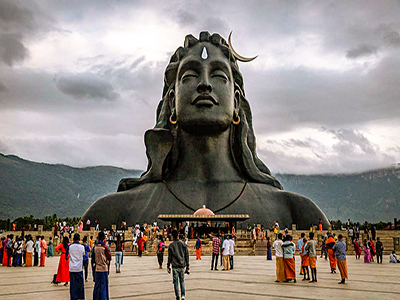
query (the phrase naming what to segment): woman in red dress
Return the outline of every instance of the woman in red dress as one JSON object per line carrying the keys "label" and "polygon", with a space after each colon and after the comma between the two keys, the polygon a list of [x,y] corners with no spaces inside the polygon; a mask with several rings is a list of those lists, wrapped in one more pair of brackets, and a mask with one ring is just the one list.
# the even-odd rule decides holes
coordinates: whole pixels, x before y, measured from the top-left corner
{"label": "woman in red dress", "polygon": [[64,286],[68,285],[68,282],[70,282],[69,269],[69,260],[65,258],[66,249],[69,243],[69,239],[68,237],[64,237],[63,239],[63,243],[59,245],[55,248],[55,251],[62,252],[60,258],[59,263],[56,280],[58,283],[65,282]]}

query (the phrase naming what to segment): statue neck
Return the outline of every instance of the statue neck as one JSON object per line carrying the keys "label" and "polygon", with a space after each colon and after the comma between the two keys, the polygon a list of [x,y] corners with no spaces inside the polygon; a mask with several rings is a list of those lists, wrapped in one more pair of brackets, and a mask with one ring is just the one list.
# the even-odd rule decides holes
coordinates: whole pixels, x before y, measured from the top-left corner
{"label": "statue neck", "polygon": [[178,145],[179,157],[174,169],[167,180],[193,180],[206,183],[213,182],[241,181],[240,176],[234,165],[233,159],[231,155],[229,140],[230,130],[210,136],[197,136],[179,129],[178,134]]}

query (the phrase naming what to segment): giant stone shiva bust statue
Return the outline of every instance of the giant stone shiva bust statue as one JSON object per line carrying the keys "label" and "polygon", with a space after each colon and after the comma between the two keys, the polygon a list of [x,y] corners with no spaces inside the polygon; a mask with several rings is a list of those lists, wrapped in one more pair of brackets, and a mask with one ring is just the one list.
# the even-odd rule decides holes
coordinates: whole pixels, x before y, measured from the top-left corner
{"label": "giant stone shiva bust statue", "polygon": [[157,108],[157,121],[154,128],[146,131],[144,138],[148,160],[147,171],[142,174],[140,178],[128,178],[120,181],[117,193],[107,195],[99,199],[87,210],[82,219],[100,220],[101,226],[107,227],[125,221],[132,224],[137,222],[152,221],[160,214],[188,214],[205,205],[217,214],[250,214],[250,222],[264,224],[270,226],[276,219],[282,224],[297,224],[298,228],[304,229],[321,219],[325,228],[329,225],[328,219],[315,203],[303,196],[285,191],[256,153],[256,140],[252,125],[252,117],[249,103],[245,96],[243,80],[237,62],[247,60],[237,54],[220,35],[201,32],[198,40],[191,35],[186,36],[184,46],[177,49],[171,58],[165,72],[163,96]]}

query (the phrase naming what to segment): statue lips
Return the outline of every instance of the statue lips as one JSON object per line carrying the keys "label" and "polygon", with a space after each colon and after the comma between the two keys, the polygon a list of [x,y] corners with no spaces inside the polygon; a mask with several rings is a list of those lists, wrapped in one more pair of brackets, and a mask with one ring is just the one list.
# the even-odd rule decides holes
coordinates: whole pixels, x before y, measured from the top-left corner
{"label": "statue lips", "polygon": [[219,104],[212,96],[203,94],[198,96],[191,102],[192,105],[196,105],[197,107],[201,107],[205,106],[207,107],[211,107],[215,105],[219,105]]}

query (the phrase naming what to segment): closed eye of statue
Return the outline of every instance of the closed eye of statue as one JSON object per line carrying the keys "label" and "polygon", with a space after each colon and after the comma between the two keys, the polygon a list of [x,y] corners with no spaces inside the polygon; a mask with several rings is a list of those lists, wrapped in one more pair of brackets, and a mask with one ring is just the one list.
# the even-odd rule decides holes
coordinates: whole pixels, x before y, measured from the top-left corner
{"label": "closed eye of statue", "polygon": [[185,81],[186,80],[190,79],[191,78],[197,78],[198,76],[197,72],[196,72],[193,70],[188,70],[186,71],[185,71],[181,78],[181,80]]}
{"label": "closed eye of statue", "polygon": [[226,75],[224,71],[220,70],[215,70],[217,71],[212,72],[211,77],[213,78],[217,78],[222,79],[226,81],[230,80],[229,79],[227,75]]}

